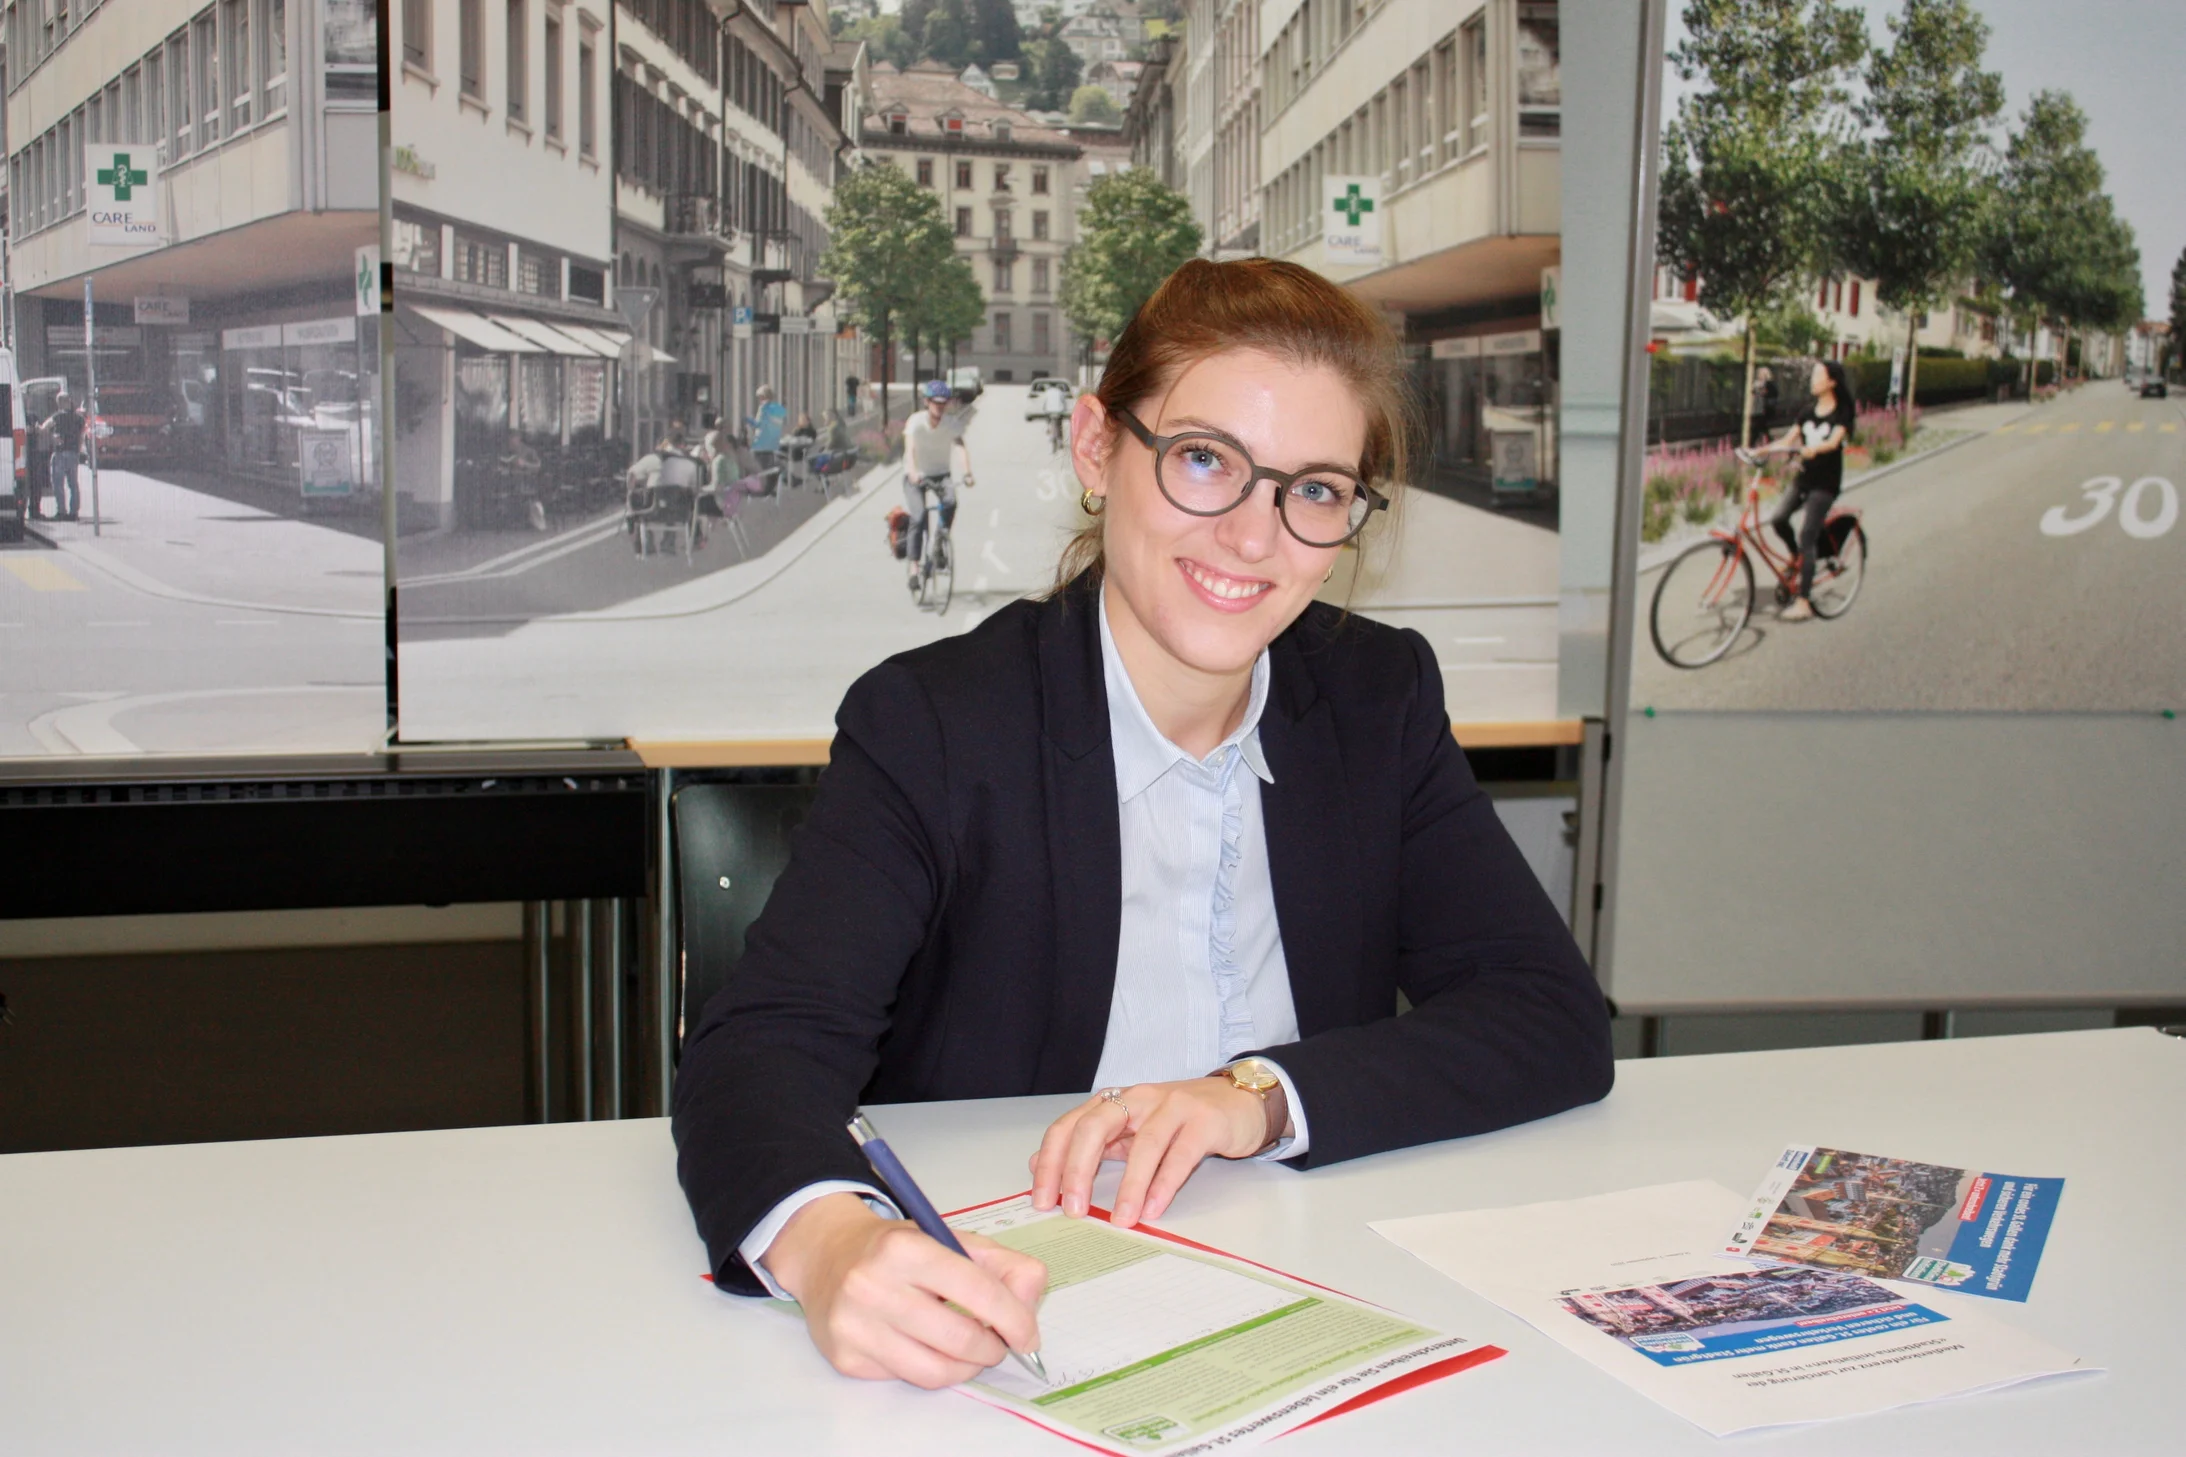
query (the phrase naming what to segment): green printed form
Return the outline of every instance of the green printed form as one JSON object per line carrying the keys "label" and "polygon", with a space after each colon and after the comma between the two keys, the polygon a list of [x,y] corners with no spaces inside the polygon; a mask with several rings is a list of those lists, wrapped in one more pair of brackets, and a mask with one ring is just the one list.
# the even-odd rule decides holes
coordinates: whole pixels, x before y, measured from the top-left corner
{"label": "green printed form", "polygon": [[[1008,1363],[983,1373],[972,1385],[1043,1422],[1119,1450],[1155,1452],[1236,1427],[1312,1392],[1316,1409],[1365,1389],[1354,1382],[1330,1401],[1323,1389],[1378,1359],[1442,1341],[1433,1331],[1372,1307],[1163,1240],[1091,1220],[1034,1214],[1027,1205],[957,1222],[1044,1261],[1051,1284],[1040,1311],[1042,1355],[1051,1379],[1046,1387]],[[1296,1422],[1270,1419],[1269,1436]]]}

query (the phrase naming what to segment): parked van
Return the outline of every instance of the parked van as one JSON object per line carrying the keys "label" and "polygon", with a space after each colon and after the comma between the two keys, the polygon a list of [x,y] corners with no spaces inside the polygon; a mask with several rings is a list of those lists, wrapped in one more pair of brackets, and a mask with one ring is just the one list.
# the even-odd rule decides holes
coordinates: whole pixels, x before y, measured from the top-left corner
{"label": "parked van", "polygon": [[25,404],[17,377],[15,358],[11,350],[0,349],[0,418],[6,419],[6,433],[0,436],[0,541],[22,541],[33,493],[42,486],[30,476]]}

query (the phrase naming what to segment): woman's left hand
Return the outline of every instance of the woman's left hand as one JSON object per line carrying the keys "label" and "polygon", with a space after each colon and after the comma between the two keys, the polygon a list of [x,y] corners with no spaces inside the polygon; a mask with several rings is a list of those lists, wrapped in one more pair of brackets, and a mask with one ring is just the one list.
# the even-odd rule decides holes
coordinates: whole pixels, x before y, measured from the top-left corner
{"label": "woman's left hand", "polygon": [[1090,1206],[1093,1180],[1103,1159],[1123,1160],[1127,1165],[1111,1211],[1111,1223],[1126,1228],[1142,1218],[1157,1219],[1205,1157],[1245,1158],[1265,1146],[1267,1113],[1261,1098],[1222,1079],[1204,1077],[1174,1082],[1140,1084],[1118,1090],[1119,1102],[1097,1094],[1052,1123],[1031,1161],[1034,1207],[1043,1211],[1061,1205],[1067,1215],[1083,1216]]}

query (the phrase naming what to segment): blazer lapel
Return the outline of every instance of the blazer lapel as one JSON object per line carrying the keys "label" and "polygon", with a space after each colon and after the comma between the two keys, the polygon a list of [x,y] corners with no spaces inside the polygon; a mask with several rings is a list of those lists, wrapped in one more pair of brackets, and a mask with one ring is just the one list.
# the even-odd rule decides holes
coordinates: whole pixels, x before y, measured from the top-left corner
{"label": "blazer lapel", "polygon": [[1052,998],[1035,1074],[1036,1092],[1083,1091],[1091,1086],[1103,1049],[1112,999],[1120,932],[1121,886],[1120,818],[1099,639],[1097,589],[1079,581],[1041,606],[1039,657],[1043,702],[1043,765],[1049,858],[1053,873],[1055,954]]}
{"label": "blazer lapel", "polygon": [[1272,887],[1299,1032],[1302,1039],[1354,1020],[1349,1002],[1362,943],[1358,897],[1348,878],[1358,866],[1342,755],[1329,702],[1318,694],[1293,631],[1277,639],[1271,655],[1271,690],[1259,731],[1272,779],[1261,791]]}

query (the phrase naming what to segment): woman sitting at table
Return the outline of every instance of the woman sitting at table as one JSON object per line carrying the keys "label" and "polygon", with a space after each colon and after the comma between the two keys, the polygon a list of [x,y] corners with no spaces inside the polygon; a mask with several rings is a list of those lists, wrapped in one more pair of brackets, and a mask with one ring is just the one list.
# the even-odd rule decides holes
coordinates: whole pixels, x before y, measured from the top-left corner
{"label": "woman sitting at table", "polygon": [[1113,1221],[1159,1218],[1204,1158],[1271,1158],[1302,1168],[1502,1128],[1603,1097],[1612,1079],[1606,1005],[1582,956],[1468,770],[1444,710],[1442,674],[1425,639],[1312,600],[1406,475],[1409,407],[1400,347],[1370,308],[1308,269],[1255,259],[1187,263],[1160,286],[1117,340],[1100,386],[1076,402],[1070,448],[1090,523],[1067,548],[1053,593],[1002,608],[971,632],[897,655],[851,686],[818,795],[733,978],[691,1033],[674,1094],[679,1172],[721,1289],[797,1298],[817,1346],[844,1373],[938,1386],[959,1381],[1037,1341],[1038,1261],[972,1238],[968,1261],[894,1219],[844,1125],[858,1103],[1084,1093],[1030,1159],[1036,1204],[1084,1215],[1101,1161],[1124,1161]]}

